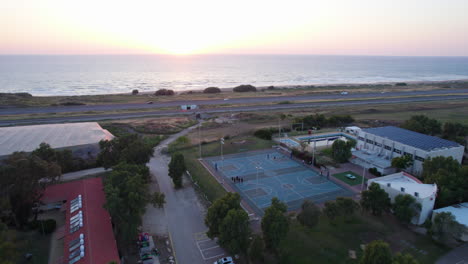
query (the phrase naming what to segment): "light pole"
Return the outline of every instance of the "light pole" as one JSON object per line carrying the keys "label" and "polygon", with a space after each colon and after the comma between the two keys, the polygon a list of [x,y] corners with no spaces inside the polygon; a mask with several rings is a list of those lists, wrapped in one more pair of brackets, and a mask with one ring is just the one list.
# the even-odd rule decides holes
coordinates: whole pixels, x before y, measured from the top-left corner
{"label": "light pole", "polygon": [[[362,181],[361,186],[361,194],[362,194],[364,186],[365,175],[366,169],[365,165],[364,164],[363,169]],[[366,164],[366,163],[367,162],[363,163]]]}
{"label": "light pole", "polygon": [[199,134],[198,132],[199,136],[199,155],[200,159],[202,159],[202,155],[201,142],[201,124],[203,123],[199,122],[198,130]]}
{"label": "light pole", "polygon": [[263,168],[258,165],[256,167],[257,171],[256,176],[257,186],[256,190],[257,188],[257,196],[258,194],[258,188],[259,190],[258,185],[258,180],[259,170]]}
{"label": "light pole", "polygon": [[[224,139],[223,136],[220,140],[221,150],[221,160],[222,158],[221,168],[225,167],[224,166],[223,148],[224,143]],[[221,173],[222,183],[224,183],[224,177]]]}

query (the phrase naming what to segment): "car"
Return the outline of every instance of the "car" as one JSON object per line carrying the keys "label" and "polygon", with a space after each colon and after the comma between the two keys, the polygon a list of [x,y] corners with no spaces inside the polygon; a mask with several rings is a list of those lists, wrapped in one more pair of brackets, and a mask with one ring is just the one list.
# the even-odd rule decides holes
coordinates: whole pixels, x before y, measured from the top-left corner
{"label": "car", "polygon": [[226,101],[230,99],[229,98],[225,98],[222,100]]}
{"label": "car", "polygon": [[342,90],[341,95],[347,95],[348,93],[349,92],[343,91]]}
{"label": "car", "polygon": [[226,257],[219,259],[220,260],[214,262],[214,264],[234,264],[232,257]]}
{"label": "car", "polygon": [[347,174],[345,175],[348,179],[355,180],[356,178],[357,177],[351,174]]}
{"label": "car", "polygon": [[153,104],[153,102],[152,101],[148,101],[147,104]]}

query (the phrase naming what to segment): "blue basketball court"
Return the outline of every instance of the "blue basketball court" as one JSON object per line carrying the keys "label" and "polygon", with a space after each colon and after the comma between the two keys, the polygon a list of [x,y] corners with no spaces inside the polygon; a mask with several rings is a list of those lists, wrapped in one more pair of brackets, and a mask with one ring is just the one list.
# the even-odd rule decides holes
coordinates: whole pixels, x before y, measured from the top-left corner
{"label": "blue basketball court", "polygon": [[[230,155],[225,155],[223,161],[220,156],[207,158],[206,157],[205,162],[239,193],[254,209],[258,214],[263,215],[263,210],[271,204],[271,198],[276,197],[287,204],[289,210],[298,210],[305,199],[318,203],[336,199],[336,197],[351,196],[353,193],[330,181],[324,176],[291,159],[287,156],[274,149],[269,150],[256,151]],[[244,181],[232,180],[238,178]]]}

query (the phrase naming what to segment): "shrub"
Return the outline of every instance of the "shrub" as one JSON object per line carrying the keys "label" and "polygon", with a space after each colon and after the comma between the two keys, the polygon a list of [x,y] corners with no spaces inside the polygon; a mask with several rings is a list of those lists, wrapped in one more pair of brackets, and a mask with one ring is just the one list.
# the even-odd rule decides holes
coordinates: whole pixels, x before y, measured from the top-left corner
{"label": "shrub", "polygon": [[271,130],[269,129],[267,129],[263,128],[265,129],[260,129],[256,131],[255,130],[254,136],[258,137],[259,138],[267,140],[271,140],[272,138],[272,134],[273,134]]}
{"label": "shrub", "polygon": [[41,233],[48,234],[52,233],[56,228],[56,221],[53,219],[48,219],[40,221],[42,220],[37,221],[37,225],[36,227]]}
{"label": "shrub", "polygon": [[403,82],[398,82],[400,83],[396,83],[395,86],[407,86],[407,84]]}
{"label": "shrub", "polygon": [[136,89],[132,90],[132,95],[136,95],[140,92]]}
{"label": "shrub", "polygon": [[273,86],[268,86],[267,89],[269,90],[273,90],[276,88]]}
{"label": "shrub", "polygon": [[173,90],[164,89],[160,89],[154,93],[156,94],[154,95],[159,96],[171,96],[175,94]]}
{"label": "shrub", "polygon": [[203,93],[221,93],[221,89],[217,87],[209,87],[205,89],[204,89]]}
{"label": "shrub", "polygon": [[374,168],[370,168],[368,169],[369,173],[374,174],[372,175],[379,177],[383,175],[376,169],[378,168],[372,167]]}
{"label": "shrub", "polygon": [[251,85],[241,85],[236,87],[232,90],[235,92],[255,92],[257,91],[256,87],[255,87]]}

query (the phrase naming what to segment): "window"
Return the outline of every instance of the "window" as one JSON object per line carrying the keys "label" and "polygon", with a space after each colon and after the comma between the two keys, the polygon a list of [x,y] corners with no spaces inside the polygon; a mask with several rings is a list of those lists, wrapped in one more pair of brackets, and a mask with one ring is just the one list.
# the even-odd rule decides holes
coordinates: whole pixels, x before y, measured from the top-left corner
{"label": "window", "polygon": [[417,156],[415,156],[415,160],[419,161],[424,162],[425,159],[421,157]]}
{"label": "window", "polygon": [[364,141],[364,138],[362,137],[358,137],[359,140]]}
{"label": "window", "polygon": [[383,147],[387,150],[391,150],[391,147],[386,145]]}
{"label": "window", "polygon": [[379,146],[377,147],[382,147],[382,144],[380,143],[375,142],[374,145]]}
{"label": "window", "polygon": [[413,157],[413,155],[409,153],[405,152],[404,151],[404,155],[407,155],[411,157],[412,159]]}
{"label": "window", "polygon": [[395,149],[392,151],[398,154],[401,154],[401,150]]}
{"label": "window", "polygon": [[366,142],[371,144],[375,143],[371,140],[367,139]]}

